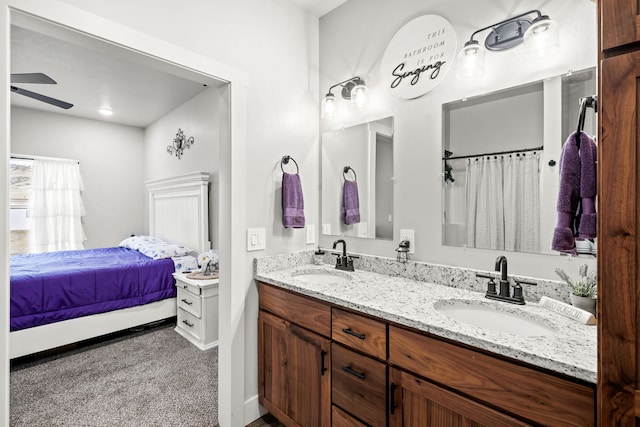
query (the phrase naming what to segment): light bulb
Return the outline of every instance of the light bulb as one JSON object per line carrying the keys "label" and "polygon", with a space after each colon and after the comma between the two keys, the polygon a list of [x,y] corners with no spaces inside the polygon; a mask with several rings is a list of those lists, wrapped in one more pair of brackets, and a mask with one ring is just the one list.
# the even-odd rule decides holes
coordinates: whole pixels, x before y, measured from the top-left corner
{"label": "light bulb", "polygon": [[331,119],[335,117],[336,101],[335,97],[332,93],[328,93],[322,100],[321,111],[321,117],[327,119]]}
{"label": "light bulb", "polygon": [[484,73],[484,63],[485,49],[475,40],[469,40],[458,54],[457,61],[456,75],[458,79],[471,79],[481,77]]}
{"label": "light bulb", "polygon": [[352,88],[351,93],[351,107],[358,111],[362,111],[368,103],[368,88],[361,79],[357,85]]}
{"label": "light bulb", "polygon": [[523,36],[523,40],[525,55],[531,59],[536,59],[546,57],[557,53],[560,49],[558,37],[558,24],[550,19],[547,15],[542,15],[534,20]]}

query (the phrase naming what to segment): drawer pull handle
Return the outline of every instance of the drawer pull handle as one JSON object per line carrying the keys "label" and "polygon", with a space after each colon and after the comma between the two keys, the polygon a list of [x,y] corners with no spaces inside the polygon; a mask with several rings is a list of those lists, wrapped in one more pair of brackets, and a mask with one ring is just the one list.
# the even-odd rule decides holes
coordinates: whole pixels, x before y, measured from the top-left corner
{"label": "drawer pull handle", "polygon": [[321,375],[322,377],[327,370],[328,370],[325,365],[325,358],[327,354],[327,351],[323,350],[322,349],[320,354],[321,356],[321,367],[320,372],[321,370]]}
{"label": "drawer pull handle", "polygon": [[195,325],[187,320],[183,320],[182,322],[187,325],[187,326],[192,327]]}
{"label": "drawer pull handle", "polygon": [[186,299],[187,298],[181,300],[181,301],[188,305],[192,305],[194,303],[189,301]]}
{"label": "drawer pull handle", "polygon": [[349,366],[343,366],[342,369],[346,372],[357,377],[362,380],[365,380],[365,375],[366,374],[355,371]]}
{"label": "drawer pull handle", "polygon": [[343,328],[343,332],[363,340],[365,339],[365,334],[361,334],[353,331],[349,328]]}
{"label": "drawer pull handle", "polygon": [[184,290],[185,289],[188,289],[188,285],[183,285]]}
{"label": "drawer pull handle", "polygon": [[393,415],[395,411],[395,410],[398,406],[398,404],[395,400],[395,392],[398,386],[394,383],[391,383],[390,386],[390,392],[389,390],[390,396],[390,405],[389,403],[390,414]]}

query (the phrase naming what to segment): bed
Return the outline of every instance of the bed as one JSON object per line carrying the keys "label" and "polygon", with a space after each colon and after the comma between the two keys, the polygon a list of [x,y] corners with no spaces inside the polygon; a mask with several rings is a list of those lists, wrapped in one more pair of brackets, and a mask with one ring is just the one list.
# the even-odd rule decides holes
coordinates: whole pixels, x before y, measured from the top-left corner
{"label": "bed", "polygon": [[[173,275],[177,265],[172,258],[154,259],[135,249],[136,245],[122,244],[116,247],[25,255],[11,259],[11,308],[10,357],[15,358],[125,329],[168,318],[176,315],[175,289]],[[158,240],[193,249],[192,255],[209,250],[208,213],[208,173],[196,172],[181,176],[147,182],[149,234]]]}

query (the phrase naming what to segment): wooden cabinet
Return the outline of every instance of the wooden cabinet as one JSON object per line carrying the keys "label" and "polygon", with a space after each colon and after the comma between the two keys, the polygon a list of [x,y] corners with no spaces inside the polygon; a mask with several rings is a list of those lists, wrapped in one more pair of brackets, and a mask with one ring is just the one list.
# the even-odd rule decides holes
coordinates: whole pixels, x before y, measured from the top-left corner
{"label": "wooden cabinet", "polygon": [[599,426],[629,427],[638,425],[640,418],[640,275],[638,271],[640,262],[640,220],[638,187],[640,183],[638,108],[640,99],[640,4],[637,0],[599,0],[599,74],[598,193],[598,399],[597,411]]}
{"label": "wooden cabinet", "polygon": [[218,289],[219,279],[207,280],[189,279],[185,273],[174,273],[177,291],[177,324],[175,331],[202,350],[208,350],[218,345]]}
{"label": "wooden cabinet", "polygon": [[260,403],[287,426],[377,427],[382,426],[450,427],[463,426],[518,426],[537,425],[586,427],[595,425],[595,387],[553,375],[534,368],[404,327],[341,308],[268,285],[260,283],[259,340],[259,379]]}
{"label": "wooden cabinet", "polygon": [[[454,390],[479,402],[483,402],[520,418],[543,425],[574,426],[585,427],[594,425],[595,394],[592,387],[569,381],[477,351],[452,344],[402,328],[391,326],[389,330],[389,363]],[[468,400],[460,397],[461,404]]]}
{"label": "wooden cabinet", "polygon": [[332,403],[371,426],[378,427],[386,426],[386,365],[369,357],[347,349],[334,342],[332,346]]}
{"label": "wooden cabinet", "polygon": [[626,45],[636,42],[640,40],[640,7],[637,0],[599,0],[600,5],[601,23],[601,42],[602,50],[607,50]]}
{"label": "wooden cabinet", "polygon": [[[330,316],[330,307],[318,302],[261,284],[260,290],[259,335],[259,393],[260,403],[283,423],[288,426],[327,427],[331,425],[331,364],[330,339],[288,320],[294,318],[312,329],[328,331]],[[279,313],[282,317],[275,315],[262,308],[267,308]]]}
{"label": "wooden cabinet", "polygon": [[495,427],[530,426],[531,425],[504,414],[484,405],[437,386],[420,378],[392,367],[389,374],[389,410],[390,414],[389,425],[393,427],[440,427],[444,426]]}

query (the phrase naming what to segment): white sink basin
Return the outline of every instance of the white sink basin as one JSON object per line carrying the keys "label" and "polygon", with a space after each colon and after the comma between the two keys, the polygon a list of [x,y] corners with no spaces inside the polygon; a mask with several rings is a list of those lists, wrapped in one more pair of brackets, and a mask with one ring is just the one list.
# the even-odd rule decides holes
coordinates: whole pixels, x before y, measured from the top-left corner
{"label": "white sink basin", "polygon": [[293,276],[297,279],[316,284],[341,284],[349,282],[352,278],[352,276],[341,271],[320,269],[311,269],[307,270],[304,270],[293,273]]}
{"label": "white sink basin", "polygon": [[468,300],[442,300],[434,303],[434,308],[439,312],[459,322],[484,329],[521,336],[549,336],[555,334],[557,330],[550,322],[542,317],[526,312],[515,307],[510,307],[491,302]]}

